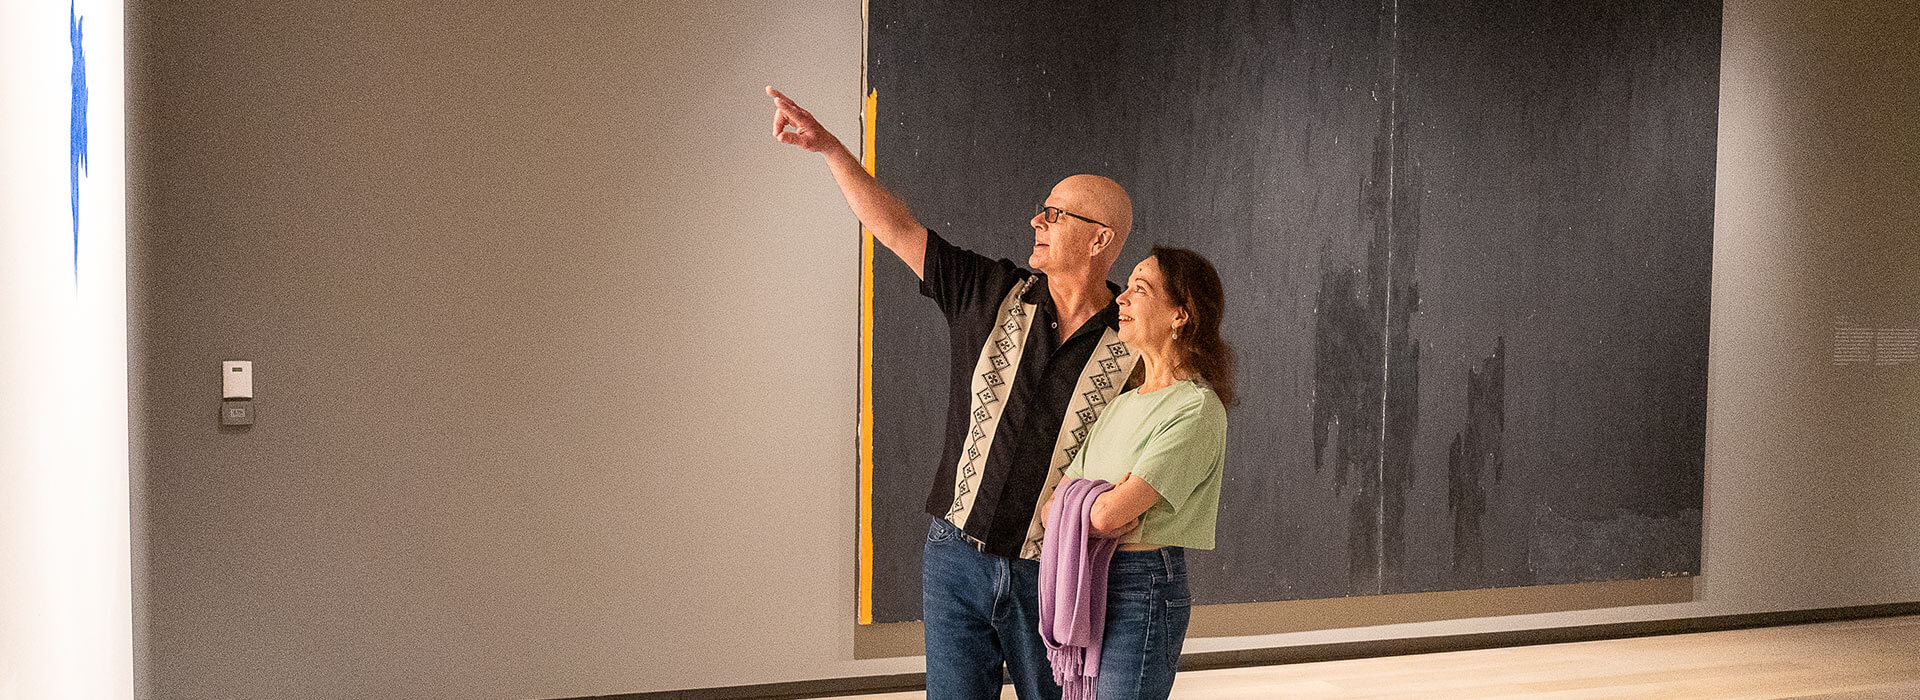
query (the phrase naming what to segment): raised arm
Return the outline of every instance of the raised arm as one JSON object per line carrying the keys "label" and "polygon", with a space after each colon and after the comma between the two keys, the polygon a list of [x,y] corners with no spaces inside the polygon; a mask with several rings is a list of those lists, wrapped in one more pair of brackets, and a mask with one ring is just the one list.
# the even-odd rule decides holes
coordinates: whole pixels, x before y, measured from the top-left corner
{"label": "raised arm", "polygon": [[914,219],[906,205],[888,191],[869,174],[854,155],[807,111],[770,86],[765,89],[774,100],[776,109],[775,134],[777,140],[825,156],[828,166],[852,211],[881,244],[903,260],[918,277],[925,278],[923,267],[928,230]]}

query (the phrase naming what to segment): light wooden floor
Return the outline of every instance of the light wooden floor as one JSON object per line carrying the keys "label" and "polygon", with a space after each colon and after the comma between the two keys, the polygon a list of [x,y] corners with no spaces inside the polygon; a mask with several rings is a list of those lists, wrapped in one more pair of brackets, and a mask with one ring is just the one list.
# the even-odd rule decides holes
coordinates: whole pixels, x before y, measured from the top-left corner
{"label": "light wooden floor", "polygon": [[[1920,700],[1920,615],[1833,623],[1447,653],[1180,673],[1171,697],[1184,700],[1353,699],[1406,699],[1432,700],[1498,698],[1521,700],[1628,698],[1743,700],[1812,699],[1827,700]],[[922,700],[924,692],[851,696],[839,700]],[[1015,698],[1010,688],[1002,698]]]}

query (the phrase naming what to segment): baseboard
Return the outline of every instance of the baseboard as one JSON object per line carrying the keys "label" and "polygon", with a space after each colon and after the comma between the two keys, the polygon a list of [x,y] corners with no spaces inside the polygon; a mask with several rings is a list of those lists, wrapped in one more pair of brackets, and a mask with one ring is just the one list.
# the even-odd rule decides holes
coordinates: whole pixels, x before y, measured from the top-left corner
{"label": "baseboard", "polygon": [[[1920,602],[1899,603],[1592,625],[1497,632],[1184,654],[1180,664],[1182,672],[1355,659],[1706,632],[1920,614]],[[564,700],[800,700],[811,698],[924,690],[924,674],[897,674],[585,697]]]}
{"label": "baseboard", "polygon": [[[1697,600],[1695,577],[1669,578],[1323,598],[1279,601],[1195,605],[1186,635],[1188,640],[1222,637],[1240,637],[1438,621],[1685,603]],[[921,622],[907,622],[852,625],[855,659],[897,658],[924,655],[924,634]]]}

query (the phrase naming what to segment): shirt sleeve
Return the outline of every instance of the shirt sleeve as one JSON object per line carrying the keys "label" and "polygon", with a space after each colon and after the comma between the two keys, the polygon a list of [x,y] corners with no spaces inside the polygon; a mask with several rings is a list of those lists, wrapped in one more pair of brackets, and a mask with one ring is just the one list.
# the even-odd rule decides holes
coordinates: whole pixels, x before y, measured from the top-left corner
{"label": "shirt sleeve", "polygon": [[1081,449],[1077,451],[1064,472],[1063,480],[1070,478],[1084,478],[1084,459],[1086,443],[1084,440],[1081,445]]}
{"label": "shirt sleeve", "polygon": [[1221,466],[1225,449],[1226,420],[1224,408],[1207,393],[1202,393],[1176,410],[1167,422],[1148,440],[1132,470],[1133,476],[1143,479],[1177,512],[1211,474]]}
{"label": "shirt sleeve", "polygon": [[955,246],[929,229],[922,269],[923,277],[920,289],[922,294],[934,300],[949,320],[958,315],[976,315],[984,311],[996,311],[1008,290],[1028,273],[1008,259],[993,260],[973,251]]}

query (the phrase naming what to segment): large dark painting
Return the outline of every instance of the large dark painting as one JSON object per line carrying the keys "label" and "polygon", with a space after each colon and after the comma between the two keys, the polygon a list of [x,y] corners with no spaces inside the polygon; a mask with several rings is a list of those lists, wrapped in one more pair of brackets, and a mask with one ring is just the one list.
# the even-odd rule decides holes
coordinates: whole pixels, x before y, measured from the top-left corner
{"label": "large dark painting", "polygon": [[[1033,235],[1025,221],[1056,180],[1079,171],[1109,175],[1128,187],[1136,202],[1136,230],[1114,274],[1121,277],[1156,242],[1197,249],[1216,262],[1228,289],[1227,337],[1239,349],[1242,403],[1232,414],[1217,549],[1190,557],[1197,603],[1247,602],[1697,575],[1699,571],[1720,20],[1718,1],[1502,2],[1468,0],[981,3],[870,0],[867,65],[876,174],[929,226],[963,247],[1024,263]],[[870,502],[868,565],[872,622],[918,620],[922,505],[940,454],[948,359],[944,323],[900,260],[881,250],[872,263]]]}

